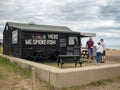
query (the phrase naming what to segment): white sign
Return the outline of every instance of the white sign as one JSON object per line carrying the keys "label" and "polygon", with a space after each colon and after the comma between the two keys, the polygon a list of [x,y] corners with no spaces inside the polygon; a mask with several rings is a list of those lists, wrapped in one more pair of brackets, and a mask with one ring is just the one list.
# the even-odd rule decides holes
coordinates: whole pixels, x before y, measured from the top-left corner
{"label": "white sign", "polygon": [[12,44],[17,44],[18,42],[18,30],[14,30],[12,33]]}
{"label": "white sign", "polygon": [[71,45],[75,45],[75,39],[77,44],[78,42],[78,38],[76,37],[69,37],[68,40],[68,44]]}
{"label": "white sign", "polygon": [[48,39],[58,39],[58,34],[48,34]]}
{"label": "white sign", "polygon": [[58,35],[59,34],[49,34],[45,35],[37,34],[36,35],[32,35],[32,38],[30,39],[25,39],[25,45],[57,45]]}
{"label": "white sign", "polygon": [[32,39],[34,40],[30,39],[25,39],[25,44],[28,45],[56,45],[56,40],[42,40]]}

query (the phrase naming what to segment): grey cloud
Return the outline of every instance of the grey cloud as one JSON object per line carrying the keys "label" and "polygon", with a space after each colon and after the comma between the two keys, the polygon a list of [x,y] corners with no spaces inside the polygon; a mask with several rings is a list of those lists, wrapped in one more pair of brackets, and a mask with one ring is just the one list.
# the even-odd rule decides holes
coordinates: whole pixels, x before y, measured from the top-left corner
{"label": "grey cloud", "polygon": [[59,23],[60,25],[60,22],[75,22],[79,21],[79,22],[83,21],[87,21],[95,19],[97,19],[97,10],[99,7],[96,1],[94,0],[87,0],[80,2],[82,1],[77,1],[77,2],[73,0],[72,2],[68,1],[60,0],[59,2],[55,0],[51,0],[51,1],[55,1],[50,3],[49,1],[44,3],[41,2],[43,2],[42,0],[38,1],[39,0],[35,1],[23,0],[16,1],[12,0],[10,3],[9,0],[4,0],[6,1],[2,1],[1,5],[2,9],[0,9],[0,16],[3,16],[4,19],[11,20],[15,20],[23,22],[33,21],[38,23],[41,22],[46,23],[44,22],[51,23],[51,21],[55,21],[52,23]]}
{"label": "grey cloud", "polygon": [[102,6],[101,9],[100,13],[101,15],[102,20],[103,19],[107,19],[114,20],[116,22],[120,22],[120,1],[118,0],[109,0],[108,4],[106,5],[108,6]]}
{"label": "grey cloud", "polygon": [[60,9],[61,12],[64,12],[62,13],[64,17],[66,20],[77,21],[86,21],[96,19],[97,14],[96,16],[97,12],[96,9],[100,8],[97,6],[96,7],[97,3],[90,2],[89,0],[88,1],[80,2],[79,1],[74,3],[75,2],[67,3],[62,7]]}
{"label": "grey cloud", "polygon": [[14,19],[16,19],[21,20],[22,18],[27,20],[29,18],[33,17],[34,18],[32,14],[30,13],[37,13],[38,9],[37,11],[37,7],[35,7],[35,6],[32,2],[28,1],[30,2],[26,2],[29,0],[21,0],[17,1],[17,0],[16,1],[12,0],[11,2],[8,0],[4,0],[6,1],[0,1],[0,8],[1,6],[0,10],[1,14],[0,12],[0,16],[2,16],[2,18],[7,19],[11,19],[9,18]]}
{"label": "grey cloud", "polygon": [[[105,10],[103,9],[107,9],[112,5],[108,2],[107,6],[104,6],[103,8],[102,4],[99,4],[98,1],[94,0],[66,0],[68,1],[62,0],[52,0],[48,1],[44,0],[36,0],[32,1],[26,0],[3,0],[1,1],[0,2],[0,11],[0,16],[2,16],[2,19],[6,21],[8,20],[9,21],[27,22],[28,22],[32,21],[36,23],[43,24],[66,25],[71,27],[80,28],[81,31],[82,29],[82,27],[86,27],[87,31],[88,30],[93,28],[87,27],[88,24],[92,22],[98,22],[99,24],[99,19],[104,18],[102,19],[106,19],[107,18],[107,14]],[[119,18],[119,15],[120,14],[116,13],[117,11],[113,13],[119,14],[117,16],[116,14],[116,19]],[[94,28],[97,26],[94,26],[93,30],[101,30],[98,28]],[[110,18],[108,19],[113,18],[113,14],[112,13]],[[85,23],[84,21],[90,22],[86,24]],[[115,8],[119,6],[119,4],[115,7]],[[110,10],[108,13],[111,12]],[[104,27],[100,27],[103,28],[104,30]],[[111,1],[113,2],[115,0]],[[113,8],[109,9],[112,10],[112,9]],[[112,27],[111,25],[110,29]],[[114,4],[116,4],[115,2]],[[110,14],[109,15],[110,17]]]}
{"label": "grey cloud", "polygon": [[103,31],[108,30],[120,30],[120,26],[108,26],[110,27],[105,26],[103,27],[99,27],[91,29],[94,30],[99,30]]}
{"label": "grey cloud", "polygon": [[[2,33],[4,28],[5,27],[0,27],[0,33]],[[0,39],[1,39],[1,38],[0,37]]]}

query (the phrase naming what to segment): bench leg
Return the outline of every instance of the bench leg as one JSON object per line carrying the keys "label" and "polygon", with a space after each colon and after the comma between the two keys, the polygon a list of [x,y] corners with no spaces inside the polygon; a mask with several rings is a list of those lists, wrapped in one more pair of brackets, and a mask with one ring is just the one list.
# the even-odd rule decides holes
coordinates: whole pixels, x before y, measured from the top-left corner
{"label": "bench leg", "polygon": [[61,68],[63,68],[63,64],[61,62]]}
{"label": "bench leg", "polygon": [[58,65],[57,63],[58,67],[60,63],[61,64],[61,68],[63,68],[63,63],[64,65],[62,58],[59,58],[58,56],[57,61],[58,59]]}
{"label": "bench leg", "polygon": [[78,62],[79,62],[80,58],[76,57],[75,63],[75,67],[76,67]]}
{"label": "bench leg", "polygon": [[80,67],[82,67],[82,63],[83,63],[80,59],[79,65],[80,63]]}
{"label": "bench leg", "polygon": [[82,67],[82,63],[80,63],[80,67]]}
{"label": "bench leg", "polygon": [[59,60],[57,65],[59,66]]}
{"label": "bench leg", "polygon": [[75,62],[75,68],[77,66],[77,62]]}
{"label": "bench leg", "polygon": [[62,58],[60,58],[61,68],[63,68],[63,62]]}

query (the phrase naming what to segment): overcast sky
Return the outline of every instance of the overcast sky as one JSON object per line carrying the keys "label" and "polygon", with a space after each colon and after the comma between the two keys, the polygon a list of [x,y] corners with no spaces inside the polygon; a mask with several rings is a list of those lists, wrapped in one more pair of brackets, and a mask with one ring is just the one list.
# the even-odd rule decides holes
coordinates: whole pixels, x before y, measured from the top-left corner
{"label": "overcast sky", "polygon": [[23,23],[33,22],[38,24],[53,25],[66,26],[70,28],[71,30],[83,32],[93,32],[97,34],[97,35],[94,39],[96,43],[100,38],[106,39],[105,40],[108,45],[111,44],[120,44],[120,0],[0,0],[0,38],[2,38],[2,35],[5,24],[7,21],[12,22],[25,22]]}

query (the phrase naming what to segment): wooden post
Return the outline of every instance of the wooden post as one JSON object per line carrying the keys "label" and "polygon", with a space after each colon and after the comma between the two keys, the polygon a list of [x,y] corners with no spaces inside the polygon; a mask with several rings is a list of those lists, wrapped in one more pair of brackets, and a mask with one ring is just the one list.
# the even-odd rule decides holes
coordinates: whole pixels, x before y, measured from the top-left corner
{"label": "wooden post", "polygon": [[35,75],[36,77],[35,73],[35,69],[36,68],[32,67],[32,90],[33,90],[37,89],[35,87]]}

